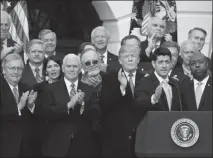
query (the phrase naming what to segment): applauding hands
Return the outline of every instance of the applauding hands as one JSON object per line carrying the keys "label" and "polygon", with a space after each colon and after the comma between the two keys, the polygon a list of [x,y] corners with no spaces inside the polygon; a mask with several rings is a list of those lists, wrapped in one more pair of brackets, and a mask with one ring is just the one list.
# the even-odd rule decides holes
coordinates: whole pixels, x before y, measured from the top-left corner
{"label": "applauding hands", "polygon": [[34,92],[32,89],[31,91],[27,91],[23,93],[22,94],[22,95],[18,104],[18,109],[21,111],[26,105],[27,103],[28,108],[31,109],[34,107],[34,104],[37,97],[37,92]]}

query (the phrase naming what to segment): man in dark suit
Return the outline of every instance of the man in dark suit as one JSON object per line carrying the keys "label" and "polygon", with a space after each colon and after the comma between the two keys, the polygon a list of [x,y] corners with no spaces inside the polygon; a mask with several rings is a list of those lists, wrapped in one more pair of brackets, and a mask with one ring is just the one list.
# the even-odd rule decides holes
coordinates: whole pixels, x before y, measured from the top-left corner
{"label": "man in dark suit", "polygon": [[19,54],[23,55],[22,49],[23,51],[22,43],[19,43],[19,44],[12,40],[9,34],[10,24],[11,26],[11,20],[10,15],[6,12],[1,10],[1,31],[0,29],[1,35],[1,59],[7,54],[11,52],[12,54],[12,52],[17,53],[21,53]]}
{"label": "man in dark suit", "polygon": [[57,52],[56,53],[57,38],[56,33],[51,31],[52,30],[46,29],[44,29],[40,31],[38,37],[38,38],[44,42],[45,46],[45,58],[47,58],[53,55],[58,56],[56,57],[62,61],[65,55],[61,53]]}
{"label": "man in dark suit", "polygon": [[107,48],[110,37],[108,30],[103,26],[99,26],[95,28],[94,28],[92,32],[91,33],[91,41],[94,45],[97,51],[100,55],[101,59],[101,71],[106,72],[114,71],[118,71],[120,67],[120,66],[118,62],[118,57],[112,53],[107,50]]}
{"label": "man in dark suit", "polygon": [[102,124],[103,122],[102,137],[102,157],[135,157],[134,150],[135,134],[135,130],[140,120],[143,116],[143,111],[133,108],[132,104],[135,94],[135,87],[137,87],[144,75],[141,70],[137,70],[139,60],[140,48],[136,45],[122,45],[119,51],[119,63],[123,66],[118,72],[114,72],[108,73],[103,76],[102,86],[101,101],[101,108],[103,113]]}
{"label": "man in dark suit", "polygon": [[208,73],[208,64],[207,57],[200,53],[195,53],[191,58],[189,63],[193,77],[193,79],[191,80],[184,80],[184,81],[181,87],[181,91],[182,101],[185,108],[186,106],[188,111],[212,111],[212,78]]}
{"label": "man in dark suit", "polygon": [[[141,50],[141,44],[140,40],[137,36],[133,35],[128,35],[124,37],[121,42],[121,46],[126,45],[137,45]],[[154,70],[154,69],[151,63],[149,62],[139,62],[138,67],[138,69],[144,72],[144,73],[151,74]]]}
{"label": "man in dark suit", "polygon": [[81,66],[80,59],[77,55],[73,54],[69,54],[64,57],[63,61],[62,70],[64,74],[64,79],[48,85],[45,89],[42,95],[42,101],[41,105],[43,109],[44,116],[49,121],[48,123],[49,133],[43,145],[43,156],[58,157],[98,157],[99,153],[97,143],[94,138],[93,121],[100,117],[100,110],[95,90],[90,86],[81,82],[79,79],[79,74],[81,71]]}
{"label": "man in dark suit", "polygon": [[32,91],[27,91],[27,86],[19,82],[24,68],[24,64],[20,55],[15,53],[7,55],[4,59],[2,63],[3,70],[3,74],[1,77],[1,93],[0,116],[0,157],[12,157],[25,156],[29,156],[30,147],[28,148],[29,142],[27,142],[29,134],[28,132],[29,128],[30,119],[29,118],[33,112],[35,107],[34,103],[37,96],[37,94]]}
{"label": "man in dark suit", "polygon": [[166,25],[165,21],[158,17],[152,17],[151,19],[150,17],[147,28],[148,34],[147,38],[145,41],[141,42],[141,46],[140,61],[143,62],[151,62],[151,56],[156,48],[157,48],[165,41],[172,41],[172,36],[169,34],[165,34],[166,30]]}
{"label": "man in dark suit", "polygon": [[155,69],[154,73],[147,77],[141,80],[141,84],[137,87],[136,92],[136,97],[133,105],[143,108],[147,111],[152,110],[156,111],[160,110],[165,111],[177,111],[182,110],[182,109],[179,97],[179,88],[177,82],[173,78],[169,78],[168,74],[170,70],[171,58],[171,53],[168,48],[162,47],[156,49],[152,56],[152,64]]}
{"label": "man in dark suit", "polygon": [[22,82],[28,85],[28,87],[32,88],[35,84],[39,83],[44,81],[45,75],[45,71],[43,68],[44,59],[45,51],[45,47],[44,42],[38,39],[34,39],[30,41],[28,48],[27,57],[28,55],[28,61],[24,68],[22,76],[21,81]]}

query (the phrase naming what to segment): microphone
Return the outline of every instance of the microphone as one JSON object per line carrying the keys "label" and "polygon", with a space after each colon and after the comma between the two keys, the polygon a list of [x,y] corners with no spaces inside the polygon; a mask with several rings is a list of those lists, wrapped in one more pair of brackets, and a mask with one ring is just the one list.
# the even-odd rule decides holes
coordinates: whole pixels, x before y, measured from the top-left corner
{"label": "microphone", "polygon": [[169,83],[169,84],[177,87],[178,94],[180,109],[180,111],[183,111],[182,105],[182,101],[179,88],[178,84],[174,78],[173,80],[170,76]]}

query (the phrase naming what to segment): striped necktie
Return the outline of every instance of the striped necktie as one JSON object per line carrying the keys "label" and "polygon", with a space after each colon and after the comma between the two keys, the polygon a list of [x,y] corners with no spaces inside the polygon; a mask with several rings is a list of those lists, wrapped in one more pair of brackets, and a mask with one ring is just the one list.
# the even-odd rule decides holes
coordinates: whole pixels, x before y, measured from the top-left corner
{"label": "striped necktie", "polygon": [[129,75],[129,82],[131,90],[133,96],[134,98],[134,87],[133,78],[132,80],[133,74],[131,73],[129,73],[128,77]]}
{"label": "striped necktie", "polygon": [[198,110],[200,102],[202,95],[202,88],[201,87],[203,83],[202,82],[198,82],[200,83],[197,83],[197,87],[195,91],[195,95],[196,99],[197,108]]}
{"label": "striped necktie", "polygon": [[17,88],[14,87],[13,90],[14,97],[16,101],[16,104],[20,103],[19,102],[19,94]]}
{"label": "striped necktie", "polygon": [[76,94],[75,85],[73,82],[71,85],[70,98],[71,98]]}

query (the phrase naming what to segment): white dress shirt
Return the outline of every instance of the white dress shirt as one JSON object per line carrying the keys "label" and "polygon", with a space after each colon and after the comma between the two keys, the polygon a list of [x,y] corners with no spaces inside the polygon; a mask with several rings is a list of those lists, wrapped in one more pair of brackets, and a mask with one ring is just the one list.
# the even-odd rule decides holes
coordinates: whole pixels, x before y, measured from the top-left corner
{"label": "white dress shirt", "polygon": [[[198,80],[194,79],[193,78],[194,84],[194,91],[195,93],[198,86],[198,83],[202,83],[201,87],[202,93],[203,95],[203,92],[208,81],[209,77],[209,75],[201,81],[199,82]],[[199,107],[196,108],[199,109]],[[197,106],[199,106],[198,104]]]}
{"label": "white dress shirt", "polygon": [[[50,57],[45,53],[44,57],[45,55],[45,59],[46,58]],[[54,52],[53,55],[56,55],[56,52]]]}
{"label": "white dress shirt", "polygon": [[[132,73],[133,76],[132,77],[133,83],[135,88],[135,83],[136,71]],[[125,71],[124,72],[126,77],[129,83],[130,76],[128,75],[131,73],[129,73]],[[123,92],[120,86],[120,88],[121,92],[123,96],[126,94],[126,90],[124,91]]]}
{"label": "white dress shirt", "polygon": [[[154,73],[157,78],[158,79],[160,83],[165,82],[163,81],[169,82],[169,80],[168,75],[166,79],[164,79],[156,73],[156,70]],[[151,97],[151,102],[153,105],[157,103],[159,101],[155,101],[154,98],[154,93]],[[172,98],[172,89],[170,85],[168,83],[168,87]],[[171,107],[168,108],[171,109]]]}
{"label": "white dress shirt", "polygon": [[[69,96],[72,88],[72,86],[71,88],[72,83],[64,77],[64,78],[65,83]],[[82,105],[80,109],[80,114],[82,114],[84,110],[84,106],[85,104],[86,103],[82,102]],[[78,79],[72,84],[76,85],[74,86],[76,93],[77,91],[78,83]],[[68,112],[69,114],[69,110],[68,108]],[[74,109],[74,108],[75,107],[71,108]]]}

